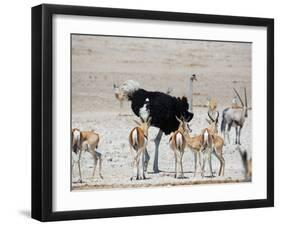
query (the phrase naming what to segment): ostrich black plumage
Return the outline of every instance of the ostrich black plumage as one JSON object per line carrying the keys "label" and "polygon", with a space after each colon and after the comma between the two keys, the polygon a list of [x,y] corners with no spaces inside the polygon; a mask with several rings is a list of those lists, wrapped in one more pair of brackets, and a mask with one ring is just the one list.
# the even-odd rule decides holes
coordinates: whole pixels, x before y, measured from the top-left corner
{"label": "ostrich black plumage", "polygon": [[135,115],[139,116],[140,107],[142,108],[147,98],[149,99],[149,103],[147,106],[148,109],[152,118],[151,125],[160,129],[167,135],[174,131],[178,130],[179,123],[175,116],[179,118],[183,116],[188,123],[193,117],[193,113],[188,112],[189,105],[186,97],[179,98],[173,97],[167,94],[160,92],[155,92],[147,91],[143,89],[139,89],[128,96],[128,100],[131,101],[131,107]]}
{"label": "ostrich black plumage", "polygon": [[[159,144],[161,140],[163,132],[167,135],[174,131],[178,130],[179,123],[175,116],[179,117],[178,118],[182,117],[189,122],[193,117],[193,113],[188,111],[189,105],[186,97],[179,98],[171,96],[165,93],[161,92],[157,92],[147,91],[143,89],[139,88],[139,84],[136,81],[129,80],[124,82],[120,89],[131,103],[131,108],[135,115],[139,116],[140,110],[145,104],[149,112],[151,119],[151,126],[159,128],[159,132],[154,140],[155,144],[155,154],[153,166],[154,173],[159,172],[158,162],[159,148]],[[146,158],[146,162],[148,162],[149,157],[147,152],[147,150],[145,154]],[[147,105],[147,98],[150,101]]]}

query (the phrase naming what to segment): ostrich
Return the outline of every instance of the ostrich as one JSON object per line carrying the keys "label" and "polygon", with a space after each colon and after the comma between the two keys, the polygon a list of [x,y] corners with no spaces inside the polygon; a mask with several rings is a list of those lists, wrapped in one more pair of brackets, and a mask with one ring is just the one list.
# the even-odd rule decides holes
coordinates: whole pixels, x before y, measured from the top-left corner
{"label": "ostrich", "polygon": [[123,107],[123,103],[126,98],[127,97],[123,94],[125,93],[132,89],[138,89],[140,85],[139,84],[138,82],[132,80],[128,80],[127,82],[120,86],[119,86],[114,83],[113,86],[115,98],[119,101],[120,108],[119,111],[119,116],[121,116],[121,114]]}
{"label": "ostrich", "polygon": [[187,87],[188,87],[188,98],[190,106],[190,112],[193,112],[193,82],[198,80],[197,79],[197,78],[195,74],[194,74],[190,76],[189,75]]}
{"label": "ostrich", "polygon": [[[221,131],[224,136],[224,141],[227,134],[228,143],[230,143],[229,134],[231,127],[235,127],[236,131],[235,145],[236,144],[241,144],[240,139],[241,134],[241,130],[248,115],[247,110],[248,110],[246,88],[244,88],[245,102],[246,103],[243,102],[241,97],[235,88],[234,91],[236,94],[241,103],[242,107],[238,108],[237,107],[233,108],[227,108],[223,111],[221,125]],[[226,127],[227,124],[227,131],[225,131]]]}
{"label": "ostrich", "polygon": [[[125,93],[121,91],[128,88],[124,86],[125,85],[119,86],[114,83],[113,86],[115,98],[119,101],[119,105],[120,107],[119,112],[119,116],[121,116],[122,115],[123,103],[124,102],[126,98],[124,94]],[[169,87],[166,92],[166,94],[170,95],[173,91],[173,89]],[[133,84],[137,87],[139,87],[139,84],[136,82]]]}
{"label": "ostrich", "polygon": [[[174,97],[162,92],[154,92],[145,90],[139,87],[139,83],[135,81],[131,80],[127,80],[119,87],[126,99],[131,102],[131,108],[135,115],[140,116],[140,110],[144,105],[147,98],[149,99],[149,104],[147,107],[150,113],[151,119],[151,126],[159,128],[159,132],[154,140],[155,144],[155,152],[153,166],[153,172],[156,173],[160,172],[158,167],[159,145],[163,134],[168,135],[172,132],[176,131],[179,127],[179,123],[176,118],[176,116],[179,118],[183,117],[185,121],[189,122],[193,117],[193,113],[188,111],[189,105],[186,97]],[[146,149],[145,151],[145,161],[146,169],[149,160],[149,156]]]}

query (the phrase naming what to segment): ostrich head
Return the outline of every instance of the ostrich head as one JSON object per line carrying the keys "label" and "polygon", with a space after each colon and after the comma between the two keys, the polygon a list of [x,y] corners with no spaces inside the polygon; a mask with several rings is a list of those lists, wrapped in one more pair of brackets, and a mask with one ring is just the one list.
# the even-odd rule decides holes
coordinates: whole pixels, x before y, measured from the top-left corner
{"label": "ostrich head", "polygon": [[194,74],[190,76],[190,79],[193,83],[193,81],[197,81],[197,78],[195,74]]}
{"label": "ostrich head", "polygon": [[128,80],[124,82],[119,88],[120,92],[122,92],[123,96],[124,95],[128,100],[129,98],[134,92],[140,88],[140,84],[136,81],[132,80]]}
{"label": "ostrich head", "polygon": [[184,95],[182,98],[178,98],[178,102],[179,100],[181,104],[181,115],[184,119],[187,122],[191,121],[191,118],[192,120],[194,114],[188,111],[189,107],[188,101],[186,97]]}

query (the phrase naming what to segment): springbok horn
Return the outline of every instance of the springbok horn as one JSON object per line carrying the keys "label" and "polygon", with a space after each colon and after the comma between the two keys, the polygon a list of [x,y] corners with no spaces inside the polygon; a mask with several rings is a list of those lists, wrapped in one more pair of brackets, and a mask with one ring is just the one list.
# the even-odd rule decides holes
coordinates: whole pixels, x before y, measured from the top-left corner
{"label": "springbok horn", "polygon": [[217,116],[215,120],[217,123],[218,121],[219,115],[219,111],[217,111]]}
{"label": "springbok horn", "polygon": [[178,122],[182,123],[182,120],[180,119],[176,116],[175,116]]}
{"label": "springbok horn", "polygon": [[208,124],[211,124],[212,123],[211,120],[210,120],[206,118],[206,122],[207,120]]}
{"label": "springbok horn", "polygon": [[235,88],[233,88],[233,89],[240,101],[243,107],[244,107],[244,104],[241,97]]}
{"label": "springbok horn", "polygon": [[208,111],[208,115],[212,122],[216,122],[215,121],[212,117],[211,118],[210,111]]}
{"label": "springbok horn", "polygon": [[141,125],[138,121],[134,120],[133,120],[136,124],[140,126]]}
{"label": "springbok horn", "polygon": [[140,115],[141,122],[144,123],[145,121]]}

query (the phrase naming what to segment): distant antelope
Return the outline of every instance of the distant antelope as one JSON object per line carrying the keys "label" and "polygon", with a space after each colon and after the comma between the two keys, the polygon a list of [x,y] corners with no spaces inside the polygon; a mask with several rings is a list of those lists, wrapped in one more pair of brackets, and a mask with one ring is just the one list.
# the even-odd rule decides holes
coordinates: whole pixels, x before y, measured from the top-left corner
{"label": "distant antelope", "polygon": [[[148,130],[150,126],[151,121],[151,117],[147,117],[149,118],[147,120],[140,116],[141,122],[135,121],[134,119],[135,122],[138,126],[132,129],[129,135],[129,140],[130,150],[132,154],[133,158],[133,164],[132,162],[133,168],[133,174],[131,178],[132,181],[135,175],[137,180],[142,179],[146,179],[145,174],[145,153],[148,142]],[[140,165],[141,162],[141,167]]]}
{"label": "distant antelope", "polygon": [[119,113],[120,116],[123,108],[123,103],[125,99],[126,96],[125,95],[123,92],[121,92],[120,88],[115,84],[113,84],[114,91],[115,97],[119,102],[120,106]]}
{"label": "distant antelope", "polygon": [[[241,97],[235,88],[234,91],[236,94],[241,103],[242,107],[240,108],[234,107],[236,108],[226,108],[223,112],[222,117],[221,128],[221,132],[222,132],[224,136],[224,140],[225,140],[227,136],[228,143],[230,143],[229,134],[231,127],[235,127],[236,133],[235,144],[241,144],[240,140],[241,134],[241,130],[248,115],[247,110],[248,110],[246,88],[244,88],[245,102],[243,102]],[[227,126],[227,132],[226,129],[226,124]]]}
{"label": "distant antelope", "polygon": [[101,153],[96,150],[98,147],[99,139],[99,135],[93,131],[80,131],[79,129],[75,128],[73,129],[72,130],[72,146],[74,153],[79,154],[78,160],[79,178],[80,176],[79,182],[83,183],[82,182],[82,177],[80,161],[81,161],[81,156],[83,151],[87,151],[91,153],[93,157],[94,161],[93,176],[94,177],[97,164],[99,161],[99,175],[102,180],[104,178],[103,177],[101,173],[102,164]]}
{"label": "distant antelope", "polygon": [[[174,153],[175,161],[175,178],[184,178],[183,167],[182,160],[184,152],[186,145],[186,140],[184,134],[186,129],[184,123],[184,121],[179,119],[176,117],[179,122],[180,123],[177,131],[171,133],[170,140],[169,138],[169,143],[170,147]],[[181,172],[180,177],[178,171],[180,165],[180,170]]]}

